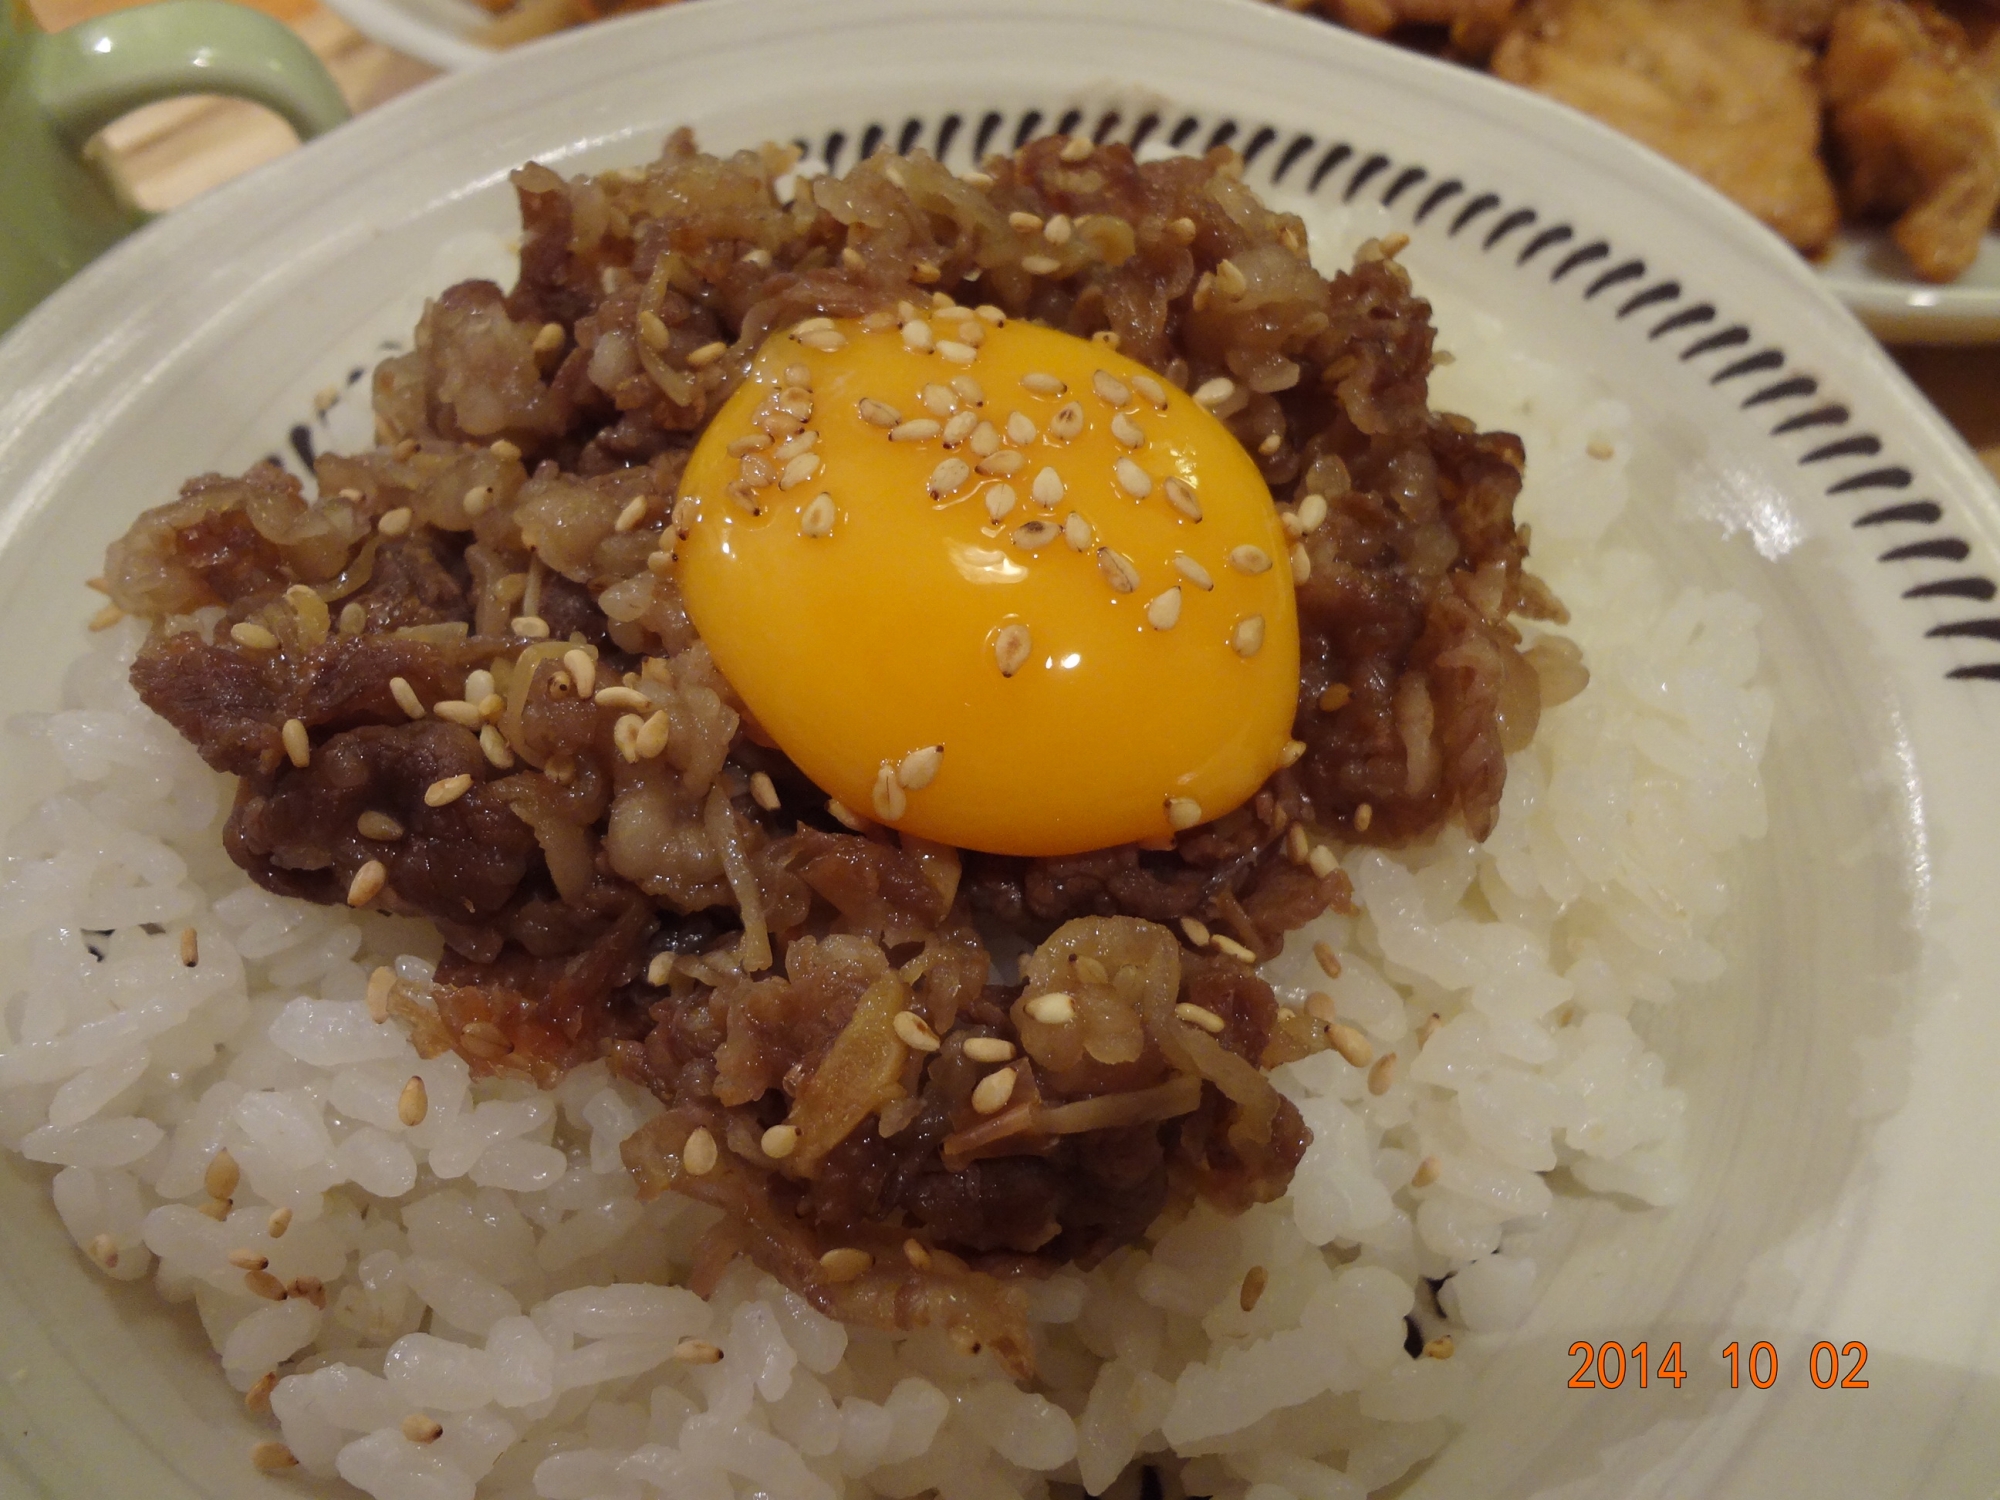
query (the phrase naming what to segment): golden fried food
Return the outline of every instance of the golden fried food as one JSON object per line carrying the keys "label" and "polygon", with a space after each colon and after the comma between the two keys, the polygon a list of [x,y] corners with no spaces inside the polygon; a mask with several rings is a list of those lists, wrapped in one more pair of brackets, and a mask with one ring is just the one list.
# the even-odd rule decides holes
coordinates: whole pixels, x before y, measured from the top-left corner
{"label": "golden fried food", "polygon": [[[1483,59],[1497,43],[1518,0],[1317,0],[1317,10],[1344,26],[1371,36],[1386,36],[1401,27],[1447,27],[1453,54],[1470,60]],[[1284,0],[1289,9],[1312,8],[1315,0]]]}
{"label": "golden fried food", "polygon": [[1831,134],[1846,166],[1844,193],[1848,209],[1858,215],[1898,214],[1890,234],[1918,274],[1929,281],[1950,281],[1970,267],[2000,199],[2000,142],[1989,84],[1981,80],[1964,27],[1931,6],[1886,0],[1856,0],[1836,16],[1822,64],[1822,82],[1830,107]]}
{"label": "golden fried food", "polygon": [[1494,74],[1576,107],[1661,152],[1709,182],[1808,254],[1823,249],[1837,225],[1836,193],[1819,157],[1820,109],[1808,51],[1761,30],[1747,0],[1536,0],[1517,14],[1491,59]]}

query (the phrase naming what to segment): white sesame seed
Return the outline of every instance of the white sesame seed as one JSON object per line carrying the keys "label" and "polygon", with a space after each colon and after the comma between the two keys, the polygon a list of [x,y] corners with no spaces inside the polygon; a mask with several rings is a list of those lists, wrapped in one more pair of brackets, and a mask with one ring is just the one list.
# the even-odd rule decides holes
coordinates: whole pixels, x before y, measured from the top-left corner
{"label": "white sesame seed", "polygon": [[799,456],[809,453],[816,447],[819,437],[817,430],[805,429],[774,450],[771,456],[773,462],[781,465],[788,464]]}
{"label": "white sesame seed", "polygon": [[1222,259],[1215,268],[1216,286],[1226,295],[1232,297],[1240,297],[1248,287],[1247,279],[1242,271],[1232,260]]}
{"label": "white sesame seed", "polygon": [[1227,1025],[1219,1015],[1203,1007],[1183,1001],[1174,1007],[1174,1017],[1184,1023],[1192,1025],[1211,1035],[1220,1035]]}
{"label": "white sesame seed", "polygon": [[1204,408],[1212,411],[1225,403],[1235,394],[1236,388],[1234,382],[1224,377],[1216,377],[1201,384],[1193,394],[1194,401]]}
{"label": "white sesame seed", "polygon": [[976,348],[984,344],[987,335],[985,326],[975,318],[970,318],[957,326],[958,341]]}
{"label": "white sesame seed", "polygon": [[1169,825],[1178,832],[1194,826],[1202,821],[1203,813],[1199,803],[1190,798],[1180,797],[1168,797],[1165,804]]}
{"label": "white sesame seed", "polygon": [[494,498],[494,488],[489,485],[477,485],[466,490],[462,498],[463,509],[467,516],[476,518],[489,508]]}
{"label": "white sesame seed", "polygon": [[719,1362],[725,1357],[721,1348],[711,1342],[688,1337],[678,1340],[672,1356],[679,1363],[694,1365],[711,1365]]}
{"label": "white sesame seed", "polygon": [[933,498],[943,499],[957,493],[970,480],[971,468],[961,458],[951,457],[940,462],[933,470],[927,482],[927,488]]}
{"label": "white sesame seed", "polygon": [[240,1181],[240,1168],[226,1148],[218,1150],[211,1159],[205,1171],[203,1184],[211,1199],[226,1200],[232,1198]]}
{"label": "white sesame seed", "polygon": [[995,659],[1003,677],[1011,678],[1026,664],[1032,649],[1031,633],[1026,625],[1010,624],[997,631],[994,640]]}
{"label": "white sesame seed", "polygon": [[405,1417],[400,1425],[401,1434],[411,1442],[421,1445],[436,1441],[442,1434],[443,1428],[434,1418],[422,1413],[414,1413]]}
{"label": "white sesame seed", "polygon": [[779,1160],[789,1157],[796,1149],[800,1135],[798,1127],[788,1124],[778,1124],[764,1131],[760,1140],[760,1148],[767,1157]]}
{"label": "white sesame seed", "polygon": [[1328,514],[1328,504],[1323,495],[1309,494],[1299,501],[1295,511],[1302,531],[1309,534],[1325,522]]}
{"label": "white sesame seed", "polygon": [[993,304],[981,304],[975,310],[976,315],[990,326],[997,327],[1005,326],[1008,320],[1004,311]]}
{"label": "white sesame seed", "polygon": [[390,815],[371,809],[360,814],[356,821],[357,831],[363,838],[378,842],[393,842],[405,837],[406,830],[401,822]]}
{"label": "white sesame seed", "polygon": [[404,506],[395,508],[385,513],[378,523],[378,529],[383,536],[400,537],[408,532],[413,520],[413,513],[410,507]]}
{"label": "white sesame seed", "polygon": [[1096,555],[1100,570],[1114,591],[1121,593],[1129,593],[1135,590],[1140,580],[1137,570],[1128,558],[1108,547],[1100,547]]}
{"label": "white sesame seed", "polygon": [[1014,211],[1009,214],[1008,220],[1010,227],[1021,233],[1036,233],[1044,228],[1044,219],[1028,211]]}
{"label": "white sesame seed", "polygon": [[1207,569],[1196,560],[1184,552],[1176,552],[1173,558],[1173,565],[1182,576],[1203,590],[1213,590],[1213,580]]}
{"label": "white sesame seed", "polygon": [[619,684],[615,684],[599,689],[594,695],[594,702],[599,706],[613,709],[650,711],[654,706],[652,700],[636,690]]}
{"label": "white sesame seed", "polygon": [[1304,741],[1293,739],[1287,741],[1281,748],[1279,760],[1282,767],[1289,767],[1297,763],[1305,754],[1307,747]]}
{"label": "white sesame seed", "polygon": [[1066,492],[1062,479],[1053,467],[1044,467],[1037,474],[1032,484],[1031,491],[1032,498],[1041,506],[1052,509],[1063,500]]}
{"label": "white sesame seed", "polygon": [[1039,431],[1033,420],[1023,413],[1016,411],[1009,414],[1006,420],[1006,436],[1008,441],[1019,447],[1024,447],[1034,442],[1039,435]]}
{"label": "white sesame seed", "polygon": [[803,320],[795,325],[792,331],[794,338],[801,334],[830,329],[834,326],[831,318],[824,316],[816,316]]}
{"label": "white sesame seed", "polygon": [[902,423],[902,416],[894,407],[873,398],[863,397],[858,403],[858,412],[863,421],[882,428],[894,428]]}
{"label": "white sesame seed", "polygon": [[704,1176],[714,1170],[719,1160],[719,1150],[713,1134],[706,1127],[699,1127],[690,1133],[683,1145],[681,1156],[683,1169],[693,1176]]}
{"label": "white sesame seed", "polygon": [[972,451],[981,458],[988,457],[1000,448],[1002,440],[1000,434],[991,422],[982,420],[974,429],[969,440],[969,445]]}
{"label": "white sesame seed", "polygon": [[1151,476],[1129,457],[1120,457],[1114,465],[1114,476],[1120,488],[1133,499],[1143,499],[1150,495],[1153,487]]}
{"label": "white sesame seed", "polygon": [[977,467],[978,473],[991,477],[1010,477],[1022,471],[1027,466],[1027,455],[1017,450],[1004,449],[992,453],[981,459]]}
{"label": "white sesame seed", "polygon": [[808,365],[801,363],[794,363],[786,366],[783,372],[783,377],[787,386],[803,388],[809,390],[812,383],[812,372]]}
{"label": "white sesame seed", "polygon": [[958,364],[971,364],[976,360],[978,352],[972,345],[956,340],[941,340],[936,343],[936,352],[947,361]]}
{"label": "white sesame seed", "polygon": [[972,406],[983,406],[985,399],[985,394],[978,381],[968,374],[958,374],[951,377],[950,384],[952,391],[963,401]]}
{"label": "white sesame seed", "polygon": [[1271,557],[1261,548],[1247,544],[1234,547],[1227,556],[1230,564],[1239,571],[1248,575],[1258,575],[1269,570],[1272,565]]}
{"label": "white sesame seed", "polygon": [[1067,390],[1066,384],[1055,375],[1045,372],[1033,371],[1022,376],[1020,382],[1023,387],[1036,394],[1052,397],[1059,397],[1065,394]]}
{"label": "white sesame seed", "polygon": [[[1353,1067],[1367,1067],[1374,1061],[1374,1050],[1371,1042],[1357,1027],[1332,1019],[1328,1031],[1328,1040],[1333,1050]],[[1315,1000],[1322,998],[1316,995]]]}
{"label": "white sesame seed", "polygon": [[872,1267],[873,1259],[869,1252],[855,1247],[839,1247],[826,1251],[819,1259],[824,1280],[837,1284],[853,1281]]}
{"label": "white sesame seed", "polygon": [[991,1115],[1004,1108],[1012,1096],[1017,1082],[1017,1072],[1013,1067],[998,1069],[982,1078],[973,1090],[971,1101],[975,1111],[982,1115]]}
{"label": "white sesame seed", "polygon": [[991,522],[998,525],[1018,504],[1018,495],[1012,486],[1003,483],[993,485],[987,490],[984,502],[986,511]]}
{"label": "white sesame seed", "polygon": [[790,460],[785,466],[780,479],[780,490],[788,490],[809,482],[821,467],[821,458],[818,454],[806,453]]}
{"label": "white sesame seed", "polygon": [[1073,551],[1082,552],[1088,550],[1094,542],[1094,532],[1090,524],[1081,514],[1073,512],[1064,520],[1063,530],[1066,541]]}
{"label": "white sesame seed", "polygon": [[1075,1017],[1074,1003],[1071,996],[1063,992],[1049,992],[1032,997],[1025,1002],[1024,1009],[1027,1015],[1038,1023],[1046,1025],[1062,1025],[1071,1023]]}
{"label": "white sesame seed", "polygon": [[1131,401],[1131,392],[1128,386],[1106,371],[1100,369],[1093,372],[1092,379],[1093,390],[1105,402],[1115,408],[1121,408]]}
{"label": "white sesame seed", "polygon": [[[839,330],[829,329],[812,332],[799,337],[799,342],[808,347],[825,352],[834,352],[846,347],[847,338]],[[702,351],[696,351],[696,355],[690,355],[689,364],[694,365],[696,357]]]}
{"label": "white sesame seed", "polygon": [[1301,585],[1309,580],[1311,572],[1311,562],[1309,554],[1303,544],[1297,544],[1290,550],[1290,562],[1292,575],[1295,585]]}
{"label": "white sesame seed", "polygon": [[1052,522],[1044,520],[1033,520],[1016,527],[1010,538],[1015,545],[1027,550],[1035,550],[1052,542],[1059,533],[1059,528]]}
{"label": "white sesame seed", "polygon": [[1002,1038],[992,1037],[969,1037],[962,1043],[962,1051],[967,1058],[975,1062],[985,1064],[998,1064],[1012,1061],[1016,1055],[1016,1049],[1013,1043]]}
{"label": "white sesame seed", "polygon": [[919,1015],[906,1010],[896,1013],[892,1020],[892,1027],[897,1037],[913,1051],[921,1053],[934,1053],[940,1050],[941,1042],[934,1030]]}
{"label": "white sesame seed", "polygon": [[1136,450],[1143,447],[1147,441],[1144,431],[1125,413],[1120,412],[1113,415],[1110,424],[1110,431],[1115,440],[1125,447]]}
{"label": "white sesame seed", "polygon": [[1063,441],[1071,441],[1082,434],[1085,424],[1085,415],[1079,402],[1069,401],[1060,406],[1049,420],[1048,429],[1051,436]]}
{"label": "white sesame seed", "polygon": [[1211,944],[1216,951],[1253,967],[1258,959],[1252,950],[1240,943],[1221,934],[1214,934],[1211,939]]}
{"label": "white sesame seed", "polygon": [[288,1229],[293,1217],[293,1211],[288,1207],[280,1207],[273,1210],[267,1221],[266,1233],[269,1238],[274,1239],[282,1238]]}
{"label": "white sesame seed", "polygon": [[894,767],[885,762],[879,768],[871,793],[872,804],[877,817],[885,822],[898,821],[907,811],[907,796],[897,781]]}
{"label": "white sesame seed", "polygon": [[1246,658],[1253,656],[1259,651],[1264,641],[1265,623],[1262,615],[1250,615],[1237,624],[1231,638],[1232,647],[1242,656]]}
{"label": "white sesame seed", "polygon": [[1042,234],[1049,243],[1059,246],[1068,242],[1072,236],[1074,227],[1068,215],[1056,214],[1043,227]]}
{"label": "white sesame seed", "polygon": [[273,1440],[257,1442],[250,1450],[250,1462],[259,1472],[273,1473],[284,1471],[298,1466],[298,1459],[286,1444]]}
{"label": "white sesame seed", "polygon": [[1168,502],[1177,511],[1190,520],[1199,523],[1203,517],[1202,509],[1194,492],[1185,482],[1177,477],[1170,476],[1163,480],[1163,489]]}
{"label": "white sesame seed", "polygon": [[197,929],[193,927],[185,927],[179,936],[179,958],[184,967],[197,967],[199,962],[199,937]]}
{"label": "white sesame seed", "polygon": [[634,745],[640,759],[652,759],[664,752],[670,737],[670,718],[664,710],[658,710],[646,719],[635,736]]}
{"label": "white sesame seed", "polygon": [[933,382],[923,386],[919,393],[920,403],[934,416],[941,419],[949,418],[959,410],[959,402],[954,392],[945,384]]}
{"label": "white sesame seed", "polygon": [[1030,255],[1023,258],[1020,263],[1022,268],[1031,275],[1042,276],[1052,275],[1060,270],[1060,262],[1052,257],[1041,255]]}
{"label": "white sesame seed", "polygon": [[912,318],[902,324],[901,335],[905,347],[914,352],[926,353],[934,350],[936,341],[929,324],[921,318]]}
{"label": "white sesame seed", "polygon": [[1060,160],[1066,163],[1073,164],[1086,159],[1092,154],[1093,147],[1087,137],[1071,136],[1065,142],[1058,154]]}
{"label": "white sesame seed", "polygon": [[803,536],[814,538],[826,537],[832,533],[836,516],[835,506],[831,494],[821,493],[801,512],[800,527]]}
{"label": "white sesame seed", "polygon": [[346,903],[352,907],[364,906],[381,893],[387,882],[387,868],[380,860],[369,860],[360,867],[352,878],[346,897]]}
{"label": "white sesame seed", "polygon": [[1283,434],[1279,432],[1273,432],[1268,434],[1259,442],[1257,450],[1260,455],[1268,457],[1279,452],[1283,445]]}
{"label": "white sesame seed", "polygon": [[476,730],[484,720],[478,706],[461,700],[441,700],[432,706],[437,717],[460,726]]}
{"label": "white sesame seed", "polygon": [[[720,341],[711,341],[690,352],[685,359],[689,368],[700,369],[714,363],[728,352],[728,343]],[[826,333],[803,340],[822,348],[838,348],[845,344],[845,338],[835,333],[831,336],[840,341],[830,345],[816,342],[820,338],[825,338]]]}
{"label": "white sesame seed", "polygon": [[[565,653],[564,664],[576,685],[579,697],[591,697],[595,691],[596,659],[585,649],[577,648]],[[468,700],[480,702],[482,713],[487,711],[485,697],[492,692],[491,673],[485,673],[485,690],[478,699],[472,699],[471,678],[468,679]]]}
{"label": "white sesame seed", "polygon": [[941,766],[943,744],[935,744],[914,750],[905,755],[897,767],[896,779],[903,788],[912,791],[923,790],[931,784]]}
{"label": "white sesame seed", "polygon": [[927,418],[918,418],[899,423],[890,431],[889,436],[892,441],[903,442],[925,441],[937,438],[942,434],[942,424],[935,420]]}
{"label": "white sesame seed", "polygon": [[250,649],[261,650],[275,649],[279,644],[278,639],[270,630],[261,625],[250,622],[240,622],[231,627],[230,636],[236,643]]}
{"label": "white sesame seed", "polygon": [[399,1121],[406,1127],[414,1127],[421,1124],[428,1114],[429,1103],[426,1086],[421,1076],[411,1075],[398,1095],[397,1112]]}
{"label": "white sesame seed", "polygon": [[637,714],[624,714],[616,720],[613,727],[613,744],[626,763],[636,763],[639,758],[637,746],[637,736],[644,722]]}
{"label": "white sesame seed", "polygon": [[1397,1069],[1397,1054],[1390,1052],[1378,1058],[1369,1071],[1367,1078],[1367,1087],[1370,1094],[1378,1097],[1387,1093],[1394,1083]]}
{"label": "white sesame seed", "polygon": [[424,799],[426,805],[433,808],[449,805],[465,795],[473,784],[473,777],[466,772],[432,782],[425,790]]}
{"label": "white sesame seed", "polygon": [[868,826],[867,822],[836,798],[827,800],[826,809],[829,815],[844,826],[855,832],[865,832]]}
{"label": "white sesame seed", "polygon": [[1153,628],[1163,631],[1173,628],[1180,618],[1182,597],[1180,589],[1173,587],[1156,596],[1147,606],[1146,615],[1148,622]]}
{"label": "white sesame seed", "polygon": [[1308,863],[1315,876],[1323,880],[1329,878],[1337,867],[1337,860],[1330,848],[1324,845],[1317,845],[1310,853]]}
{"label": "white sesame seed", "polygon": [[758,453],[752,453],[742,456],[739,468],[739,482],[753,488],[761,488],[773,484],[777,477],[777,471],[770,460]]}
{"label": "white sesame seed", "polygon": [[655,988],[664,987],[670,982],[674,965],[674,954],[670,951],[664,951],[654,955],[649,962],[646,977],[647,983]]}
{"label": "white sesame seed", "polygon": [[948,448],[957,446],[973,434],[982,424],[978,412],[967,410],[957,411],[944,425],[940,437],[944,445]]}
{"label": "white sesame seed", "polygon": [[648,502],[645,496],[634,496],[620,512],[614,523],[614,532],[625,533],[634,530],[645,517],[648,509]]}
{"label": "white sesame seed", "polygon": [[1135,374],[1131,379],[1130,383],[1134,389],[1158,410],[1166,411],[1168,404],[1166,393],[1159,381],[1146,374]]}
{"label": "white sesame seed", "polygon": [[119,1263],[119,1254],[115,1239],[108,1233],[101,1232],[93,1236],[86,1247],[87,1252],[94,1261],[107,1271],[115,1270]]}
{"label": "white sesame seed", "polygon": [[390,1012],[390,998],[396,982],[395,971],[386,965],[375,968],[369,978],[365,994],[365,1002],[372,1021],[379,1025],[387,1022]]}
{"label": "white sesame seed", "polygon": [[303,768],[309,765],[311,757],[311,744],[307,729],[303,722],[295,717],[284,721],[281,732],[281,741],[288,758],[295,767]]}

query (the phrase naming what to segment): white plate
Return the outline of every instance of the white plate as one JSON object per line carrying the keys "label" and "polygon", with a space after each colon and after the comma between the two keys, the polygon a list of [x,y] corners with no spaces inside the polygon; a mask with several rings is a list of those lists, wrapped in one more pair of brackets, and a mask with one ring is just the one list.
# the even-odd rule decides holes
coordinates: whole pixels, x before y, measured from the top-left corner
{"label": "white plate", "polygon": [[[1989,231],[1975,264],[1955,282],[1939,286],[1914,277],[1883,229],[1848,227],[1840,231],[1819,271],[1832,291],[1881,338],[1890,343],[1973,344],[2000,341],[2000,232]],[[472,0],[327,0],[328,6],[365,34],[447,72],[482,67],[501,54],[475,38],[492,16]]]}
{"label": "white plate", "polygon": [[[2000,1036],[1985,977],[2000,971],[1994,746],[2000,734],[2000,499],[1988,475],[1807,268],[1738,210],[1635,146],[1541,100],[1258,5],[1207,0],[1015,0],[1003,9],[929,0],[711,0],[574,34],[408,97],[153,226],[93,266],[0,343],[0,623],[16,647],[0,659],[0,699],[21,707],[50,702],[105,541],[187,475],[281,451],[317,389],[347,380],[476,247],[514,224],[507,171],[531,155],[570,171],[638,160],[683,121],[720,148],[795,136],[844,165],[877,140],[939,149],[954,163],[1038,129],[1243,147],[1253,184],[1281,198],[1361,208],[1415,236],[1407,258],[1419,279],[1502,313],[1532,352],[1588,370],[1636,410],[1635,507],[1649,539],[1686,576],[1731,586],[1759,603],[1778,718],[1766,770],[1773,815],[1725,938],[1732,978],[1714,994],[1661,1019],[1652,1036],[1697,1102],[1688,1202],[1668,1212],[1592,1203],[1529,1322],[1481,1376],[1472,1422],[1410,1488],[1411,1495],[1772,1497],[1988,1494],[2000,1467],[2000,1196],[1991,1191]],[[252,1433],[190,1320],[88,1272],[48,1206],[45,1173],[9,1158],[0,1172],[0,1490],[68,1496],[270,1496],[242,1459]],[[1692,1378],[1679,1390],[1569,1391],[1572,1341],[1682,1341]],[[1820,1391],[1805,1376],[1810,1346],[1866,1342],[1868,1391]],[[1771,1392],[1727,1389],[1718,1350],[1773,1341],[1783,1372]],[[18,766],[0,759],[0,816],[20,811]]]}

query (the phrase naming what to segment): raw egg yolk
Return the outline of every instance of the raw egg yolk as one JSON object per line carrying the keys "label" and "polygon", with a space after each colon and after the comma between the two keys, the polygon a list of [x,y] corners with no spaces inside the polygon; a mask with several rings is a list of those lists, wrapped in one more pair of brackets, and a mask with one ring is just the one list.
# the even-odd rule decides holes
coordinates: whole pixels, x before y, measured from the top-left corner
{"label": "raw egg yolk", "polygon": [[983,309],[904,310],[859,320],[812,319],[772,337],[700,441],[682,478],[677,569],[689,616],[760,727],[807,775],[855,813],[929,840],[1007,855],[1059,856],[1128,842],[1157,841],[1243,804],[1284,759],[1298,690],[1298,631],[1286,535],[1256,464],[1218,420],[1183,393],[1108,347]]}

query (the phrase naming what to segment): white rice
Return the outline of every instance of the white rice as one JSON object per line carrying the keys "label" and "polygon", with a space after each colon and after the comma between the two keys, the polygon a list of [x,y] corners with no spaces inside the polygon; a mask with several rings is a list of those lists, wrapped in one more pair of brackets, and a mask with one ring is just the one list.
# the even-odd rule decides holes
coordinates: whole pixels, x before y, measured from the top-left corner
{"label": "white rice", "polygon": [[[1645,555],[1605,539],[1625,501],[1630,414],[1571,376],[1509,351],[1491,320],[1458,314],[1438,400],[1526,437],[1536,569],[1570,605],[1593,680],[1512,763],[1499,828],[1482,848],[1453,830],[1420,854],[1348,853],[1361,913],[1297,933],[1266,974],[1292,1004],[1321,988],[1398,1068],[1385,1094],[1330,1051],[1277,1075],[1315,1133],[1289,1199],[1227,1221],[1208,1209],[1089,1273],[1062,1273],[1033,1291],[1041,1381],[1025,1392],[933,1331],[900,1336],[842,1327],[744,1264],[707,1304],[675,1284],[711,1211],[672,1198],[640,1205],[617,1147],[658,1105],[592,1064],[545,1096],[520,1083],[473,1082],[455,1056],[421,1062],[400,1032],[368,1020],[364,977],[383,961],[422,981],[438,948],[418,925],[283,901],[252,888],[219,849],[227,787],[125,684],[139,625],[104,632],[68,674],[63,710],[16,722],[45,748],[62,788],[12,831],[0,894],[0,1141],[56,1171],[56,1211],[93,1266],[192,1305],[239,1391],[281,1370],[270,1406],[300,1464],[386,1500],[537,1496],[547,1500],[816,1500],[935,1491],[944,1500],[1038,1500],[1056,1488],[1136,1495],[1138,1458],[1157,1466],[1168,1492],[1250,1500],[1351,1500],[1395,1480],[1446,1441],[1471,1366],[1526,1314],[1543,1270],[1520,1247],[1552,1214],[1551,1176],[1653,1204],[1676,1197],[1685,1101],[1627,1018],[1722,970],[1703,934],[1728,903],[1728,850],[1764,827],[1759,769],[1771,701],[1756,684],[1756,611],[1740,598],[1675,584]],[[200,1214],[205,1168],[226,1146],[243,1172],[226,1224]],[[229,1255],[247,1250],[283,1283],[317,1277],[326,1298],[259,1299]],[[425,1080],[429,1114],[407,1129],[396,1102],[411,1075]],[[1456,1358],[1409,1357],[1411,1313],[1423,1339],[1452,1335]],[[414,1412],[436,1418],[443,1436],[424,1446],[402,1432]],[[718,1346],[719,1363],[676,1358],[684,1338]],[[1331,941],[1344,971],[1327,982],[1310,953]],[[1269,1278],[1250,1313],[1238,1296],[1252,1266]],[[199,965],[179,961],[183,927],[199,932]],[[1409,1186],[1424,1158],[1436,1158],[1435,1182]]]}

